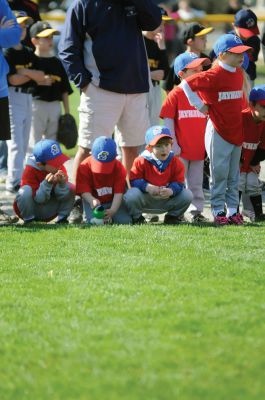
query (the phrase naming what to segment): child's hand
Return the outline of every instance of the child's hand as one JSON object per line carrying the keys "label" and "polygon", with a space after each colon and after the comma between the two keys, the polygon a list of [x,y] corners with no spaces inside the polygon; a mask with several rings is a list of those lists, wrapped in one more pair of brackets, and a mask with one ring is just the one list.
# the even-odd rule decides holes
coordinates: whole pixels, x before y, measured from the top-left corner
{"label": "child's hand", "polygon": [[157,186],[150,184],[148,184],[146,188],[146,190],[151,196],[156,197],[160,196],[160,188]]}
{"label": "child's hand", "polygon": [[151,79],[157,81],[163,80],[164,76],[164,71],[160,69],[159,70],[151,71]]}
{"label": "child's hand", "polygon": [[254,173],[259,174],[261,169],[261,167],[259,163],[258,165],[252,166],[250,166],[250,167]]}
{"label": "child's hand", "polygon": [[112,222],[112,218],[114,214],[114,213],[111,209],[107,209],[105,210],[104,223],[110,223]]}
{"label": "child's hand", "polygon": [[155,36],[154,40],[157,44],[160,50],[165,50],[166,46],[165,45],[164,33],[163,31],[158,33]]}
{"label": "child's hand", "polygon": [[52,184],[56,182],[56,179],[54,174],[50,173],[46,175],[45,179],[48,183]]}
{"label": "child's hand", "polygon": [[91,200],[90,207],[93,209],[98,206],[101,205],[100,201],[98,199],[94,198]]}
{"label": "child's hand", "polygon": [[66,182],[66,176],[62,170],[58,170],[58,171],[55,175],[55,176],[57,183],[61,184],[59,185],[64,185]]}
{"label": "child's hand", "polygon": [[173,195],[173,190],[170,188],[161,188],[160,191],[160,197],[163,199],[167,199]]}

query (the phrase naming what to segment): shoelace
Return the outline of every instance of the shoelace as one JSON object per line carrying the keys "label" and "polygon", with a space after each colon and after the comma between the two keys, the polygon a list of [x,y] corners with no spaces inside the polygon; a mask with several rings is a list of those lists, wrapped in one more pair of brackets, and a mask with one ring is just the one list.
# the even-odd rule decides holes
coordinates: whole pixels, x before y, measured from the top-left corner
{"label": "shoelace", "polygon": [[228,221],[226,216],[216,216],[216,218],[215,218],[218,223],[223,224],[227,224]]}
{"label": "shoelace", "polygon": [[230,217],[229,220],[236,224],[242,224],[243,222],[243,218],[241,214],[237,214],[235,215]]}

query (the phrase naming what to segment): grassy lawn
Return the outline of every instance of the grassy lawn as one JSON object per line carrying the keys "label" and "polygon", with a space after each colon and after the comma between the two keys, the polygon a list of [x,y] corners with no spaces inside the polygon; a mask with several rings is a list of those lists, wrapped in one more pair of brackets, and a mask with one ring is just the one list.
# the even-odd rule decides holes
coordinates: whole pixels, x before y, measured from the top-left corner
{"label": "grassy lawn", "polygon": [[153,400],[261,400],[265,398],[264,376],[265,364],[264,352],[265,344],[265,312],[264,228],[260,225],[221,228],[185,226],[173,227],[158,226],[85,228],[44,226],[36,224],[30,227],[9,227],[0,229],[1,252],[0,343],[0,400],[26,399]]}

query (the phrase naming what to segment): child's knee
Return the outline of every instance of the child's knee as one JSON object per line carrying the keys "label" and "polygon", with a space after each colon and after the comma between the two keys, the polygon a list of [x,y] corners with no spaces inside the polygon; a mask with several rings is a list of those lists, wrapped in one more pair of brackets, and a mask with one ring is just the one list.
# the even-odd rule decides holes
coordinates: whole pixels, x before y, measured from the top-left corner
{"label": "child's knee", "polygon": [[126,192],[124,196],[124,200],[126,204],[130,204],[140,200],[143,194],[140,190],[141,189],[135,188],[131,188]]}
{"label": "child's knee", "polygon": [[33,192],[31,187],[29,185],[25,185],[20,188],[17,194],[16,199],[17,200],[23,199],[24,200],[32,199]]}

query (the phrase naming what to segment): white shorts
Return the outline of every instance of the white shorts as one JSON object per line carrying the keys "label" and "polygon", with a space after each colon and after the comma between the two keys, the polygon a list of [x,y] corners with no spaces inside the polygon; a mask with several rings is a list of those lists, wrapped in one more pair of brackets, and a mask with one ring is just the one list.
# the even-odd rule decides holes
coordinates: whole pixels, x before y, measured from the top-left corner
{"label": "white shorts", "polygon": [[146,93],[134,94],[121,94],[101,89],[90,83],[85,93],[81,94],[79,110],[79,136],[78,145],[90,150],[94,140],[98,137],[103,135],[109,137],[113,134],[116,124],[119,131],[119,145],[123,147],[130,147],[139,146],[143,144],[145,140],[145,133],[149,126],[148,110],[147,105],[147,97]]}

